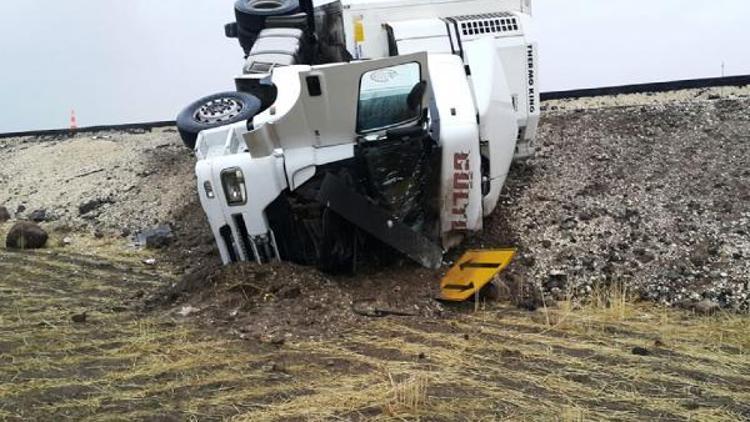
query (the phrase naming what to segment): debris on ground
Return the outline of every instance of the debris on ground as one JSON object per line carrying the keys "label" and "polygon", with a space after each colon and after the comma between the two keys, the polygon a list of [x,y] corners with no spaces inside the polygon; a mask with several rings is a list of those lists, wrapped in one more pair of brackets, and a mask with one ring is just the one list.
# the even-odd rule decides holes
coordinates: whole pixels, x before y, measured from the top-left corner
{"label": "debris on ground", "polygon": [[49,215],[46,209],[39,209],[32,211],[29,215],[29,220],[39,223],[42,222],[47,221],[50,219],[51,215]]}
{"label": "debris on ground", "polygon": [[6,207],[2,206],[0,206],[0,224],[5,222],[11,219],[11,215],[10,214]]}
{"label": "debris on ground", "polygon": [[136,235],[136,244],[144,246],[148,249],[158,249],[166,247],[174,241],[174,235],[170,226],[166,225],[162,225],[155,228],[142,231]]}
{"label": "debris on ground", "polygon": [[350,276],[332,276],[311,268],[284,263],[265,264],[241,263],[227,267],[220,267],[186,275],[176,284],[154,294],[147,301],[149,308],[171,306],[182,311],[186,309],[200,309],[200,320],[217,330],[235,333],[245,339],[259,339],[274,343],[277,337],[294,338],[329,338],[375,317],[414,317],[439,318],[446,310],[436,299],[439,295],[439,273],[425,269],[409,262],[392,268]]}
{"label": "debris on ground", "polygon": [[10,249],[37,249],[42,248],[46,245],[48,238],[48,233],[35,223],[26,221],[19,221],[13,225],[6,235],[6,247]]}

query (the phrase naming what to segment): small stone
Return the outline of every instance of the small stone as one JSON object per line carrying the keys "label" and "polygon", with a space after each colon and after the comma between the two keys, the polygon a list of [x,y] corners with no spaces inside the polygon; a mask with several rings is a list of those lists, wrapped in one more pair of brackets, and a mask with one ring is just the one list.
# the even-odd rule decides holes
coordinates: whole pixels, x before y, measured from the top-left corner
{"label": "small stone", "polygon": [[156,265],[157,262],[156,259],[152,258],[148,258],[148,259],[143,260],[143,262],[145,265],[152,266]]}
{"label": "small stone", "polygon": [[149,249],[157,249],[165,247],[172,243],[174,239],[174,235],[171,228],[167,225],[163,225],[152,229],[145,230],[138,234],[135,241],[140,245],[142,245]]}
{"label": "small stone", "polygon": [[570,217],[565,219],[561,222],[560,227],[564,230],[570,230],[576,227],[577,226],[577,222],[575,218]]}
{"label": "small stone", "polygon": [[6,247],[10,249],[38,249],[44,247],[48,239],[48,235],[46,231],[33,222],[22,221],[15,224],[10,230],[7,235],[6,242]]}
{"label": "small stone", "polygon": [[183,306],[179,312],[177,313],[180,315],[184,317],[186,317],[192,314],[196,313],[200,311],[200,309],[187,305],[189,306]]}
{"label": "small stone", "polygon": [[705,315],[710,315],[716,312],[720,309],[720,305],[717,303],[709,299],[706,299],[697,303],[693,306],[694,312]]}
{"label": "small stone", "polygon": [[640,356],[649,356],[653,353],[652,352],[645,348],[641,347],[634,347],[631,352],[632,354]]}
{"label": "small stone", "polygon": [[568,276],[564,271],[551,271],[548,278],[544,283],[544,287],[548,290],[555,288],[562,290],[565,290],[567,286]]}
{"label": "small stone", "polygon": [[277,295],[279,298],[290,299],[298,298],[301,294],[301,290],[299,286],[286,286],[279,290]]}
{"label": "small stone", "polygon": [[63,246],[67,246],[72,244],[73,241],[72,240],[70,237],[66,237],[62,239],[61,243]]}
{"label": "small stone", "polygon": [[0,224],[1,224],[10,220],[11,216],[9,212],[6,207],[2,206],[0,206]]}
{"label": "small stone", "polygon": [[87,319],[87,314],[86,312],[82,312],[84,313],[73,315],[71,318],[71,320],[75,323],[85,323]]}
{"label": "small stone", "polygon": [[113,199],[107,198],[94,198],[96,199],[89,200],[84,202],[79,205],[79,214],[84,215],[89,213],[97,209],[106,204],[114,203]]}
{"label": "small stone", "polygon": [[29,218],[31,221],[38,222],[43,222],[48,220],[47,210],[43,209],[38,209],[33,211],[29,214]]}

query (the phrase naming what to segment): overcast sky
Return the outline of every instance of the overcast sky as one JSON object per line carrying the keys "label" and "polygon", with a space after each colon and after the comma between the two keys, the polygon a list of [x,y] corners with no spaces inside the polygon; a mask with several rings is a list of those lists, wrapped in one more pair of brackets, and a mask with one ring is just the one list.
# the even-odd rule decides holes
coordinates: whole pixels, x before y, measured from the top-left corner
{"label": "overcast sky", "polygon": [[[63,0],[0,0],[0,132],[67,127],[71,109],[76,109],[79,126],[173,119],[182,107],[198,97],[218,91],[233,89],[233,76],[241,70],[241,51],[234,41],[223,38],[223,24],[232,20],[232,0]],[[726,75],[750,74],[750,0],[688,1],[684,0],[532,0],[540,46],[541,85],[544,91],[701,77],[720,76],[722,60],[726,65]]]}

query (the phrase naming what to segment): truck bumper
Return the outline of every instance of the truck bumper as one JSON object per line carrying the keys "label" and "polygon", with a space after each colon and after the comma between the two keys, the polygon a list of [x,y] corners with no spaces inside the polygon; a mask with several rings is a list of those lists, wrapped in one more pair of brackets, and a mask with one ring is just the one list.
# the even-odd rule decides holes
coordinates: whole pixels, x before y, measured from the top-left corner
{"label": "truck bumper", "polygon": [[[272,201],[279,196],[286,186],[283,170],[283,158],[275,155],[254,159],[248,154],[237,154],[198,161],[196,165],[196,172],[200,202],[209,222],[224,264],[240,261],[255,261],[259,263],[280,259],[274,233],[270,228],[264,211]],[[228,172],[239,172],[243,175],[245,195],[245,201],[232,203],[227,199],[229,190],[222,175]]]}

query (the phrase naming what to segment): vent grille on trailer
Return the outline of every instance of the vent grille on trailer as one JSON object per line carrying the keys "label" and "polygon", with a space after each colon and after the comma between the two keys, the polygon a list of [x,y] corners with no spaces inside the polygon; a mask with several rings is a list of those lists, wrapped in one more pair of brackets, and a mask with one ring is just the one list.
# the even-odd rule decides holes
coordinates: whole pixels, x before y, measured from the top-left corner
{"label": "vent grille on trailer", "polygon": [[453,18],[460,26],[461,33],[465,36],[497,33],[514,32],[519,30],[519,24],[516,16],[506,12],[494,13],[458,16]]}

